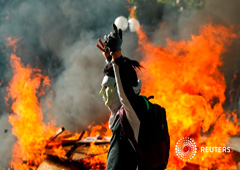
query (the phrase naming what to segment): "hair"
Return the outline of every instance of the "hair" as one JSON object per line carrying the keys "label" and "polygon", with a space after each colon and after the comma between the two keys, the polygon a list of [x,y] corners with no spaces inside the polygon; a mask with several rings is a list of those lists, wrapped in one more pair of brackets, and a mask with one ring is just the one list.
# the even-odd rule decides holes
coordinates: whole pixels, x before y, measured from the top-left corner
{"label": "hair", "polygon": [[[135,60],[132,60],[126,57],[123,57],[123,62],[127,63],[126,64],[126,69],[125,67],[127,74],[128,72],[129,78],[130,82],[131,80],[130,84],[135,87],[136,86],[138,85],[138,79],[136,71],[136,69],[141,70],[141,68],[143,68],[143,66],[141,66],[139,62]],[[105,73],[103,74],[111,77],[115,77],[112,63],[110,61],[105,67],[103,72]]]}

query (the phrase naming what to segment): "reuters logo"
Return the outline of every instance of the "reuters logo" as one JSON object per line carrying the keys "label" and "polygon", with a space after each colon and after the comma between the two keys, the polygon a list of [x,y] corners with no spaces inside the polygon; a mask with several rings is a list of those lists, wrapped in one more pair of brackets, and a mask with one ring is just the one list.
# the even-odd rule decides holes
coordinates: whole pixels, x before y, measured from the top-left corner
{"label": "reuters logo", "polygon": [[184,160],[182,161],[187,161],[192,159],[195,155],[197,151],[197,148],[195,143],[192,139],[188,137],[185,137],[179,140],[178,141],[175,146],[175,150],[176,154],[178,157],[178,158]]}

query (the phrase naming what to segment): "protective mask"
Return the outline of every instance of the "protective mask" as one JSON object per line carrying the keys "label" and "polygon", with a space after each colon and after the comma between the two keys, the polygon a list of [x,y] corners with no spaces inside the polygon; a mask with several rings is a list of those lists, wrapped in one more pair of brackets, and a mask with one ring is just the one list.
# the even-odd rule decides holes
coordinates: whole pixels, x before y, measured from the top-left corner
{"label": "protective mask", "polygon": [[117,91],[116,82],[115,83],[115,78],[107,76],[104,76],[102,83],[102,87],[99,93],[101,96],[102,94],[103,99],[105,103],[105,104],[111,112],[111,114],[109,120],[109,128],[111,128],[115,119],[117,111],[118,111],[121,106],[121,105]]}
{"label": "protective mask", "polygon": [[104,76],[103,80],[101,85],[102,87],[99,93],[101,95],[102,95],[104,101],[106,106],[107,106],[111,107],[114,101],[115,96],[116,98],[117,90],[116,85],[115,78],[107,76]]}

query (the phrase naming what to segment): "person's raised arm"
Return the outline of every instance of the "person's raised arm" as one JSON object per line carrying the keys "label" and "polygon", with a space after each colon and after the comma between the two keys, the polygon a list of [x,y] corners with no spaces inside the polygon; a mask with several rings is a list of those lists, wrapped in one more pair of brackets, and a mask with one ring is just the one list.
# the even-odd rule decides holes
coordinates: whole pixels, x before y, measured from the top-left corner
{"label": "person's raised arm", "polygon": [[132,127],[133,128],[136,140],[137,140],[139,127],[140,125],[140,118],[138,114],[143,112],[144,111],[139,109],[141,109],[145,106],[144,99],[134,92],[133,86],[137,86],[138,84],[136,72],[132,65],[131,65],[134,61],[126,58],[122,56],[121,50],[122,40],[122,32],[120,28],[119,31],[113,23],[113,27],[114,31],[112,32],[104,38],[106,43],[106,46],[110,49],[113,60],[112,62],[113,64],[114,71],[118,94],[120,99],[120,101],[124,108],[125,109],[128,120]]}
{"label": "person's raised arm", "polygon": [[99,44],[96,44],[96,45],[98,48],[100,50],[107,61],[108,62],[110,62],[112,59],[109,48],[108,49],[105,42],[104,44],[100,38],[98,40]]}

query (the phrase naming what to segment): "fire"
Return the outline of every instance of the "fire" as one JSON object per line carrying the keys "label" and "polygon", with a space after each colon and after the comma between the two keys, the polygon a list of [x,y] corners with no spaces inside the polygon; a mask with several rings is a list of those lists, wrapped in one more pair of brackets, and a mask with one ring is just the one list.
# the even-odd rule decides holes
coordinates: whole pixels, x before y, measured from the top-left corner
{"label": "fire", "polygon": [[[205,153],[200,151],[200,146],[217,147],[224,147],[230,136],[240,133],[240,129],[235,122],[231,122],[226,119],[225,112],[222,105],[225,100],[224,92],[226,88],[225,79],[219,68],[222,64],[221,57],[222,53],[226,51],[226,48],[236,36],[233,32],[231,27],[227,28],[223,26],[213,26],[209,24],[201,27],[199,35],[192,35],[190,40],[186,41],[175,42],[169,39],[167,41],[167,45],[163,47],[151,44],[146,35],[141,29],[138,30],[139,42],[139,49],[142,53],[144,58],[141,64],[146,68],[141,73],[141,78],[143,82],[143,94],[149,96],[154,94],[155,98],[153,101],[166,108],[168,125],[170,135],[171,143],[168,169],[178,170],[184,167],[186,163],[177,158],[175,152],[175,145],[178,140],[184,137],[191,137],[196,143],[198,151],[195,157],[189,161],[200,165],[200,169],[206,169],[216,167],[219,169],[229,169],[235,165],[230,153]],[[202,136],[206,137],[204,141]]]}
{"label": "fire", "polygon": [[[14,54],[12,54],[10,58],[10,63],[13,71],[13,75],[12,79],[9,83],[9,87],[7,89],[8,95],[5,100],[11,104],[11,113],[9,116],[9,121],[12,126],[12,132],[17,138],[16,144],[14,145],[12,159],[10,163],[12,168],[20,170],[37,169],[37,167],[46,157],[45,153],[47,144],[49,144],[50,136],[51,138],[56,131],[58,129],[54,127],[54,122],[50,122],[47,126],[43,122],[43,116],[42,109],[39,103],[39,98],[45,94],[44,88],[50,86],[50,81],[48,77],[41,74],[41,70],[30,68],[29,64],[25,67],[21,62],[21,59]],[[95,170],[106,166],[106,160],[107,156],[106,151],[109,148],[97,146],[93,143],[91,143],[89,150],[90,157],[83,162]],[[87,128],[91,131],[85,133],[84,137],[89,136],[96,136],[101,134],[105,136],[111,136],[111,132],[108,128],[108,123],[95,126],[91,125]],[[53,145],[53,151],[60,159],[66,155],[64,148],[56,142],[56,145]],[[16,43],[21,39],[13,39],[9,37],[5,39],[9,41],[8,45],[15,53],[17,48]],[[78,138],[79,134],[76,133],[73,137],[69,138],[69,140]],[[104,153],[100,155],[92,157],[90,154],[100,153]]]}
{"label": "fire", "polygon": [[[93,165],[88,169],[95,170],[100,170],[104,167],[106,168],[107,153],[105,153],[85,160],[85,165]],[[89,151],[90,149],[91,153],[95,153],[104,152],[109,149],[109,147],[107,148],[98,146],[93,143],[91,143],[90,146]]]}
{"label": "fire", "polygon": [[[97,156],[93,157],[90,158],[85,160],[85,165],[93,165],[89,168],[92,170],[99,170],[103,168],[104,167],[106,168],[107,153],[105,151],[109,149],[109,145],[106,149],[106,146],[100,147],[102,146],[98,146],[93,143],[90,144],[89,153],[104,153]],[[108,136],[108,137],[112,136],[112,132],[111,131],[108,127],[108,121],[107,123],[99,125],[94,126],[89,124],[88,129],[92,130],[89,132],[91,133],[87,133],[87,136],[99,136],[97,135]]]}
{"label": "fire", "polygon": [[[12,133],[17,137],[17,141],[14,146],[12,159],[10,163],[12,168],[21,170],[30,169],[28,168],[36,169],[36,166],[40,164],[45,157],[44,153],[47,141],[51,135],[55,132],[56,128],[53,127],[53,124],[45,125],[43,122],[43,116],[39,102],[38,96],[44,95],[44,93],[40,87],[46,87],[50,86],[50,81],[48,77],[41,74],[41,70],[37,69],[32,69],[29,65],[25,67],[21,62],[21,59],[14,54],[12,54],[10,58],[10,62],[13,72],[13,76],[11,80],[7,89],[8,95],[5,99],[11,104],[11,113],[9,116],[9,121],[12,126]],[[8,46],[12,48],[15,53],[17,48],[16,43],[21,39],[13,39],[9,36],[7,39],[9,41]]]}
{"label": "fire", "polygon": [[45,148],[46,143],[49,137],[54,133],[55,129],[50,126],[46,126],[43,122],[43,117],[37,95],[36,95],[42,81],[42,86],[49,86],[50,84],[48,77],[42,75],[40,70],[30,68],[30,66],[25,67],[21,64],[21,60],[13,53],[10,60],[11,66],[13,70],[13,77],[9,84],[9,87],[7,88],[8,94],[7,100],[12,100],[12,106],[11,108],[12,112],[9,116],[9,121],[13,127],[12,132],[17,138],[18,140],[14,147],[13,154],[13,158],[11,162],[11,166],[15,169],[27,169],[31,166],[37,165],[45,158],[44,154]]}
{"label": "fire", "polygon": [[[208,153],[200,152],[200,147],[204,146],[211,147],[224,147],[229,137],[239,133],[240,129],[235,122],[231,122],[226,119],[225,112],[222,106],[225,100],[224,92],[226,88],[225,79],[218,67],[222,65],[221,54],[226,51],[226,48],[236,36],[232,31],[232,29],[221,26],[213,26],[210,24],[202,27],[200,31],[199,35],[192,35],[190,40],[178,42],[167,40],[167,47],[162,47],[151,44],[144,32],[140,29],[138,30],[139,42],[139,46],[144,58],[142,64],[146,69],[143,70],[140,76],[143,82],[143,88],[142,92],[147,96],[154,94],[155,98],[153,101],[166,108],[171,142],[170,156],[169,160],[168,169],[174,170],[178,170],[185,166],[186,162],[182,161],[175,156],[175,145],[177,141],[183,137],[191,137],[197,144],[198,151],[195,157],[188,162],[200,164],[200,169],[207,169],[215,167],[219,169],[229,169],[235,165],[231,154],[217,152],[213,153]],[[46,87],[50,86],[50,81],[48,77],[41,74],[41,70],[31,68],[22,64],[20,58],[12,53],[10,62],[13,70],[13,77],[9,84],[7,100],[12,102],[11,108],[12,112],[9,116],[9,120],[13,127],[12,131],[18,140],[14,146],[13,157],[11,164],[12,168],[21,170],[34,169],[42,162],[45,157],[45,147],[49,139],[54,133],[56,129],[52,123],[46,126],[43,122],[43,116],[38,96],[44,95],[39,87]],[[107,124],[103,124],[95,127],[90,125],[91,132],[84,135],[86,136],[94,136],[102,134],[102,129],[108,130],[101,136],[112,136]],[[107,154],[103,154],[85,160],[85,164],[97,164],[93,169],[100,169],[102,162],[106,167],[106,162]],[[92,143],[89,149],[91,153],[102,151],[107,148],[102,148]],[[58,147],[53,150],[60,157],[66,154],[62,147]],[[9,44],[16,53],[15,43],[20,40],[13,40],[9,38]],[[80,135],[75,135],[72,139],[76,139]]]}
{"label": "fire", "polygon": [[13,39],[12,37],[6,37],[6,39],[8,42],[7,46],[12,48],[13,52],[15,53],[17,49],[16,43],[20,41],[22,39],[20,38]]}
{"label": "fire", "polygon": [[109,128],[108,122],[106,123],[102,123],[101,125],[97,125],[93,126],[93,124],[89,125],[88,128],[89,129],[91,130],[89,134],[87,135],[90,136],[95,136],[99,135],[108,136],[112,136],[112,132]]}

